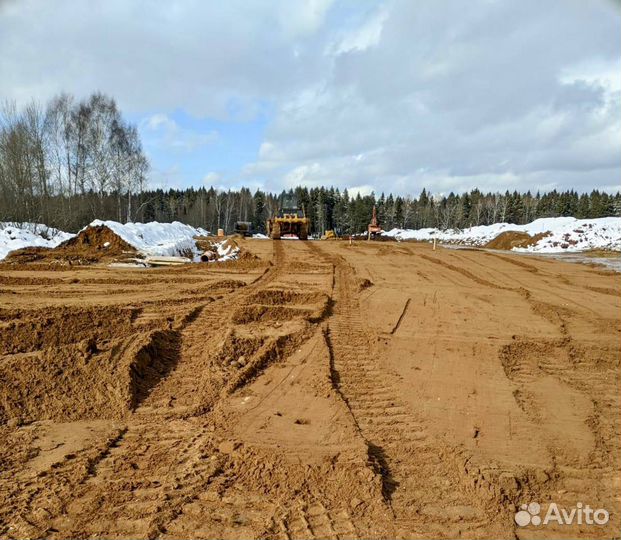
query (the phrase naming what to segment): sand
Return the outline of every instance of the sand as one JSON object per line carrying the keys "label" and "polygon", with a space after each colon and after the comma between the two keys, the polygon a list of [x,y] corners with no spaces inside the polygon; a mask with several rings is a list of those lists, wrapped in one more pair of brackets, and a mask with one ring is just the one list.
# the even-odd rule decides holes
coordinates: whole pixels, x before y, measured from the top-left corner
{"label": "sand", "polygon": [[[51,267],[47,262],[0,265],[0,537],[15,538],[608,538],[618,534],[621,481],[619,407],[621,332],[621,284],[617,275],[599,268],[534,257],[469,250],[434,250],[427,244],[237,240],[254,259],[163,269],[113,269],[100,265]],[[571,508],[579,502],[610,511],[610,522],[604,526],[580,524],[518,527],[514,512],[532,501]]]}

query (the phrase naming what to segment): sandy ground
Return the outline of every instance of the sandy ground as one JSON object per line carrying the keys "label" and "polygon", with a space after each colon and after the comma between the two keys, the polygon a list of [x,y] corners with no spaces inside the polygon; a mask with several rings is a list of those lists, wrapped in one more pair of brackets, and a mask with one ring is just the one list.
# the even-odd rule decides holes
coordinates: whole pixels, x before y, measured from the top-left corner
{"label": "sandy ground", "polygon": [[[261,260],[157,270],[111,269],[101,266],[55,268],[36,264],[0,267],[0,538],[612,538],[620,531],[621,483],[619,408],[621,333],[621,281],[609,271],[547,259],[472,250],[435,250],[422,244],[271,241],[247,240],[242,243]],[[518,527],[513,518],[521,503],[540,502],[542,517],[551,502],[570,510],[580,503],[609,511],[607,526],[580,524]]]}

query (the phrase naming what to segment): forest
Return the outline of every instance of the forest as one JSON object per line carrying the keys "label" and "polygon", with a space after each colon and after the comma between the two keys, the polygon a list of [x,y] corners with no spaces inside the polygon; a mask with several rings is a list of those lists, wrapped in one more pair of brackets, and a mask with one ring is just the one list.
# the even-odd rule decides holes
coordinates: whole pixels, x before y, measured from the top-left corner
{"label": "forest", "polygon": [[125,121],[114,99],[96,92],[80,102],[68,94],[61,94],[42,106],[34,102],[20,111],[14,104],[6,103],[0,113],[0,222],[39,222],[70,232],[75,232],[96,218],[122,221],[179,221],[214,231],[221,228],[230,233],[238,220],[252,222],[255,232],[264,232],[266,219],[285,206],[303,208],[312,223],[312,235],[332,229],[342,236],[365,231],[375,205],[381,226],[386,230],[394,228],[461,228],[498,222],[527,223],[541,217],[573,216],[579,218],[621,216],[621,193],[611,194],[594,190],[589,193],[579,193],[573,190],[542,193],[521,192],[485,193],[475,189],[465,193],[432,194],[423,186],[412,186],[412,195],[376,194],[351,194],[333,187],[299,187],[279,193],[253,192],[246,188],[224,191],[208,187],[164,190],[148,188],[149,162],[142,148],[137,127]]}

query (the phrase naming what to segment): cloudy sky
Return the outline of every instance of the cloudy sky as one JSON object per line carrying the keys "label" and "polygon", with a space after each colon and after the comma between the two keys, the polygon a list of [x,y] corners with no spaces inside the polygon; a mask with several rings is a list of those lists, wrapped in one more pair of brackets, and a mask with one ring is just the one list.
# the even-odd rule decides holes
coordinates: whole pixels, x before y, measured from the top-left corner
{"label": "cloudy sky", "polygon": [[621,178],[621,3],[611,0],[409,0],[398,1],[333,0],[136,1],[0,0],[0,98],[24,103],[32,99],[44,101],[63,90],[82,98],[97,89],[115,97],[126,116],[138,125],[152,165],[151,184],[168,187],[211,185],[225,189],[243,186],[273,190],[299,185],[333,185],[343,188],[417,194],[424,187],[438,194],[478,187],[483,190],[618,189]]}

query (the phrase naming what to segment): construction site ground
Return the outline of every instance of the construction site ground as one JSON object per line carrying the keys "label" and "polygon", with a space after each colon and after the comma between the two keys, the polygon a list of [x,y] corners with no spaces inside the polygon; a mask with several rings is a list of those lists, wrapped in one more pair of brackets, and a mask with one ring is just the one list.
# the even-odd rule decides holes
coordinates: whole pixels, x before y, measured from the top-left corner
{"label": "construction site ground", "polygon": [[[367,242],[271,241],[246,239],[238,243],[259,258],[220,264],[194,264],[171,269],[112,269],[100,264],[81,267],[22,264],[0,267],[0,538],[41,538],[612,538],[620,531],[621,481],[620,422],[621,282],[613,272],[592,266],[476,250],[433,250],[429,244]],[[519,527],[513,518],[520,505],[534,502],[572,508],[579,502],[611,513],[607,525],[575,524]]]}

